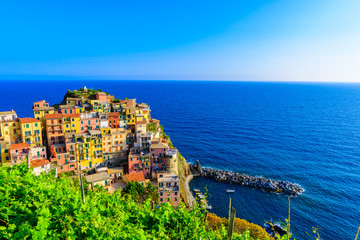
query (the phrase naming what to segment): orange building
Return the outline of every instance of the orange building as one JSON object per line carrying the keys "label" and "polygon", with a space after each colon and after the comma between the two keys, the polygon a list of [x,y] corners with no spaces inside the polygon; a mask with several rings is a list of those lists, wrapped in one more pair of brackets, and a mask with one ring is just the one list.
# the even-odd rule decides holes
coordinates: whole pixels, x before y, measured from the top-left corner
{"label": "orange building", "polygon": [[47,142],[49,147],[50,146],[54,144],[64,144],[65,142],[65,138],[63,126],[63,114],[59,114],[55,113],[57,114],[46,114],[45,116],[46,124]]}

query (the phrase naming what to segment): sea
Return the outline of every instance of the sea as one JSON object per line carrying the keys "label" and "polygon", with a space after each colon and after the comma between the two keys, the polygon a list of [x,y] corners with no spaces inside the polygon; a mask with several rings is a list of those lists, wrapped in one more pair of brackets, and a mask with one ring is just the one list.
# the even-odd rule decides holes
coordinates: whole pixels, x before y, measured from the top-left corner
{"label": "sea", "polygon": [[[33,117],[32,102],[46,100],[52,105],[60,102],[68,89],[73,90],[82,87],[101,89],[112,94],[117,98],[136,98],[138,102],[144,102],[150,104],[152,117],[160,120],[166,133],[170,135],[172,142],[189,162],[195,163],[198,158],[202,166],[297,183],[306,190],[302,195],[291,198],[291,231],[297,239],[311,239],[312,227],[319,228],[322,239],[353,239],[360,222],[360,84],[324,83],[230,82],[222,81],[59,81],[1,81],[0,111],[15,110],[19,117]],[[211,211],[222,217],[228,217],[229,197],[236,212],[236,216],[262,226],[266,221],[281,222],[287,218],[288,200],[286,195],[265,192],[247,187],[217,182],[213,180],[197,177],[190,184],[190,188],[199,188],[208,194],[208,201],[214,207]],[[235,193],[226,193],[226,189],[234,189]]]}

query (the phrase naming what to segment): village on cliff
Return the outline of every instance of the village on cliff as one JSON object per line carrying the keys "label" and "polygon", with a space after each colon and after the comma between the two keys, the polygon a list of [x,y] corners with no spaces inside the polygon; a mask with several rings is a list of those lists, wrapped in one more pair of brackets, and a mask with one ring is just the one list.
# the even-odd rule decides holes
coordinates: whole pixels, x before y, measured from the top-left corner
{"label": "village on cliff", "polygon": [[116,99],[111,95],[100,90],[89,89],[85,87],[78,90],[70,91],[66,94],[62,103],[51,107],[44,99],[33,103],[34,118],[18,118],[15,111],[0,112],[0,156],[1,164],[13,165],[25,162],[33,169],[33,173],[38,175],[43,172],[47,173],[54,169],[57,175],[64,172],[84,173],[86,181],[92,186],[101,185],[111,193],[117,190],[124,189],[129,182],[138,182],[145,186],[150,183],[157,187],[160,197],[160,202],[169,202],[176,207],[180,202],[180,195],[178,171],[178,152],[169,142],[168,136],[165,135],[159,121],[151,118],[150,107],[144,103],[136,103],[136,99]]}

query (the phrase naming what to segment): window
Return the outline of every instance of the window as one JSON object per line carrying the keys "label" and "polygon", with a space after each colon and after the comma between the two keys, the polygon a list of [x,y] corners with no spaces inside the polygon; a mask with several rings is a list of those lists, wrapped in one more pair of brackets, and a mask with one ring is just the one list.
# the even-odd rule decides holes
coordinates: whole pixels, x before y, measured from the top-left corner
{"label": "window", "polygon": [[26,124],[26,128],[29,128],[29,124]]}
{"label": "window", "polygon": [[160,192],[160,196],[163,196],[163,194],[164,193]]}
{"label": "window", "polygon": [[160,198],[161,203],[163,200],[163,198]]}
{"label": "window", "polygon": [[75,124],[72,124],[73,129],[75,126]]}
{"label": "window", "polygon": [[8,153],[8,149],[3,150],[6,152],[4,153]]}
{"label": "window", "polygon": [[175,192],[175,196],[179,195],[178,194],[178,192]]}
{"label": "window", "polygon": [[58,158],[60,161],[61,158],[59,154]]}
{"label": "window", "polygon": [[81,121],[81,124],[83,124],[83,121]]}
{"label": "window", "polygon": [[71,108],[70,110],[70,114],[74,113],[73,112]]}
{"label": "window", "polygon": [[38,123],[35,123],[35,127],[38,127]]}
{"label": "window", "polygon": [[66,109],[64,110],[65,114],[67,114],[67,110]]}
{"label": "window", "polygon": [[74,121],[74,118],[72,118],[72,121]]}

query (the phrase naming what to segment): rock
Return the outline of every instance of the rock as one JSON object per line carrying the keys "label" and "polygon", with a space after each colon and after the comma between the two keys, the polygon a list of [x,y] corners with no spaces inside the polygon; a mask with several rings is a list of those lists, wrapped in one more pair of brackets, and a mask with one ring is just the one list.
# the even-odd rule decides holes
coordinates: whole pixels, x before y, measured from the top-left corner
{"label": "rock", "polygon": [[228,171],[224,171],[215,169],[206,168],[202,168],[198,160],[197,161],[196,166],[190,163],[190,167],[193,172],[197,171],[201,176],[205,177],[212,178],[219,182],[225,182],[237,184],[261,189],[268,192],[284,193],[285,195],[295,196],[302,193],[304,191],[299,185],[292,183],[283,181],[279,181],[271,179],[267,179],[263,177],[255,177]]}

